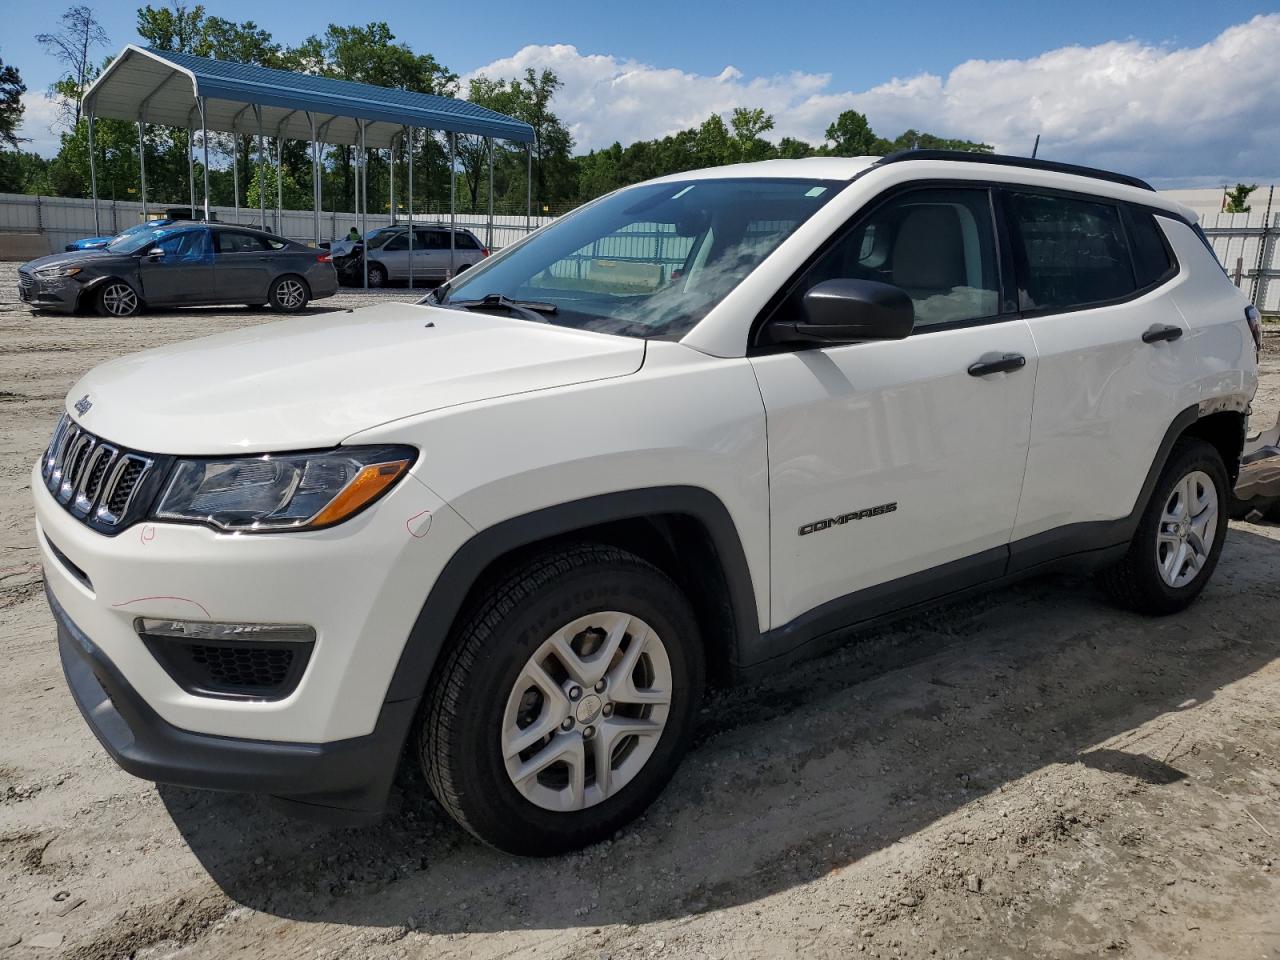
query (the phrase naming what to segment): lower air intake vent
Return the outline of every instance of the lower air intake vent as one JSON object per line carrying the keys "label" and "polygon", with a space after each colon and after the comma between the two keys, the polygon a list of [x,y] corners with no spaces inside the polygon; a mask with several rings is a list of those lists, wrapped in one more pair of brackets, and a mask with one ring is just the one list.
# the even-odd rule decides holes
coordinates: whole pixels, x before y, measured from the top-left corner
{"label": "lower air intake vent", "polygon": [[238,699],[281,700],[296,688],[311,653],[313,642],[276,642],[257,644],[235,641],[186,640],[144,634],[142,640],[176,683],[188,692],[196,695]]}

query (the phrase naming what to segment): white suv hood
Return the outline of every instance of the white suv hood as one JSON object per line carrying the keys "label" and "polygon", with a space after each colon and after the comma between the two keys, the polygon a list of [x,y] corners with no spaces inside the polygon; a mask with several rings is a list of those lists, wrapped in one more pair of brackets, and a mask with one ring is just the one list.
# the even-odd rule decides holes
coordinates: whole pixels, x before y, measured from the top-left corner
{"label": "white suv hood", "polygon": [[[579,331],[500,316],[400,303],[317,316],[300,317],[150,350],[101,364],[83,377],[68,393],[67,407],[84,427],[109,440],[148,452],[192,455],[303,449],[335,445],[354,433],[397,419],[449,406],[634,373],[644,363],[644,340]],[[73,413],[74,405],[87,395],[92,405],[84,415]]]}

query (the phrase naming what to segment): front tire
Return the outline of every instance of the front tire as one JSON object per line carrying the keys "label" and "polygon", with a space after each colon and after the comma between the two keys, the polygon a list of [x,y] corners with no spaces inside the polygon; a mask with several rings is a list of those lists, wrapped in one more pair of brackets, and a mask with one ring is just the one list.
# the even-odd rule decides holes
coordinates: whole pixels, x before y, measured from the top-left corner
{"label": "front tire", "polygon": [[381,288],[386,286],[388,282],[388,275],[386,270],[381,264],[373,263],[368,266],[368,284],[369,288]]}
{"label": "front tire", "polygon": [[305,308],[310,298],[309,291],[305,282],[300,277],[293,275],[286,275],[277,278],[272,284],[269,293],[269,303],[272,308],[281,312],[289,313],[298,312]]}
{"label": "front tire", "polygon": [[1177,442],[1148,502],[1127,553],[1116,565],[1101,573],[1098,582],[1114,601],[1134,611],[1154,615],[1166,615],[1180,611],[1194,601],[1211,577],[1223,548],[1231,487],[1221,456],[1213,446],[1199,439],[1183,438]]}
{"label": "front tire", "polygon": [[136,315],[141,309],[141,302],[136,292],[128,283],[120,280],[108,280],[97,292],[95,303],[96,310],[100,316],[122,319]]}
{"label": "front tire", "polygon": [[425,701],[417,752],[432,792],[458,823],[487,844],[518,855],[550,855],[577,849],[607,838],[646,809],[664,788],[685,752],[700,703],[704,672],[702,647],[692,608],[675,584],[657,568],[631,553],[605,545],[584,544],[548,551],[490,586],[462,617],[446,660]]}

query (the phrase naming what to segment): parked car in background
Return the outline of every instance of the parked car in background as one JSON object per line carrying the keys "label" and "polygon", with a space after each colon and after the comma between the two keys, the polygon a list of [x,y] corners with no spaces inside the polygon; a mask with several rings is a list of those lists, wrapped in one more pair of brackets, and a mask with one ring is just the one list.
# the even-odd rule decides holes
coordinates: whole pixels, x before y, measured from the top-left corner
{"label": "parked car in background", "polygon": [[64,249],[68,252],[105,248],[110,242],[118,237],[122,237],[172,224],[175,221],[168,219],[159,219],[137,224],[127,228],[118,234],[111,236],[102,236],[83,238],[66,244]]}
{"label": "parked car in background", "polygon": [[[364,276],[361,257],[367,244],[369,251],[369,287],[381,287],[390,282],[408,282],[411,255],[408,225],[395,225],[371,231],[365,241],[333,243],[330,248],[340,281],[349,285],[362,285]],[[489,255],[489,251],[470,230],[455,228],[452,254],[450,247],[450,230],[447,226],[415,225],[412,244],[413,281],[435,286],[471,267]]]}
{"label": "parked car in background", "polygon": [[334,295],[338,280],[328,253],[268,233],[232,226],[188,221],[124,233],[100,249],[68,252],[34,260],[19,267],[19,298],[36,309],[69,313],[90,307],[105,316],[128,317],[147,307],[242,303],[255,306],[267,304],[286,313],[303,309],[310,300]]}

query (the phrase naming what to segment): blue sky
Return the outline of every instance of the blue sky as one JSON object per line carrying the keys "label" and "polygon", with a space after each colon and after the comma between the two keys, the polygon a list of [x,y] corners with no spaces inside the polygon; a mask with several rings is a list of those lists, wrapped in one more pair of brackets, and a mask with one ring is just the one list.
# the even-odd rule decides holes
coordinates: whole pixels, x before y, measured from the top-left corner
{"label": "blue sky", "polygon": [[[295,42],[327,25],[385,18],[398,37],[460,72],[513,73],[537,63],[557,68],[567,85],[556,105],[583,148],[665,133],[736,105],[765,106],[778,118],[778,131],[820,141],[826,123],[848,105],[867,111],[877,131],[892,136],[908,126],[988,140],[1010,149],[1038,130],[1060,158],[1163,163],[1158,155],[1126,147],[1140,143],[1170,151],[1170,177],[1275,176],[1279,144],[1251,127],[1276,127],[1279,47],[1269,41],[1280,26],[1280,4],[1235,0],[1147,2],[925,2],[689,3],[486,2],[470,6],[393,2],[360,5],[322,0],[259,3],[212,1],[206,10],[234,20],[254,19],[283,42]],[[46,152],[54,142],[38,96],[59,73],[56,65],[33,40],[63,4],[7,3],[0,57],[20,68],[31,92],[28,136]],[[135,2],[92,3],[104,23],[115,50],[133,40]],[[1236,115],[1229,132],[1212,126],[1191,135],[1199,146],[1187,154],[1187,132],[1175,128],[1203,100],[1205,109]],[[1100,138],[1097,125],[1109,126],[1118,113],[1130,118],[1127,128]],[[1180,108],[1167,102],[1172,91],[1196,102]],[[1270,120],[1265,102],[1254,102],[1257,89],[1269,93]],[[1088,97],[1089,77],[1102,84]],[[1249,138],[1232,146],[1231,131]]]}

